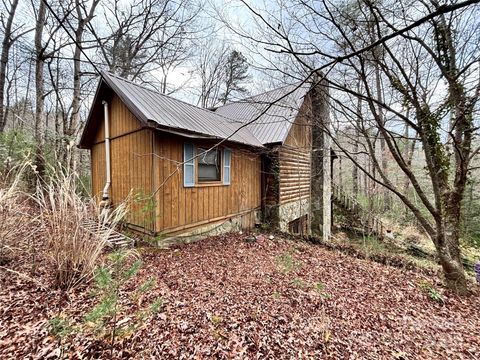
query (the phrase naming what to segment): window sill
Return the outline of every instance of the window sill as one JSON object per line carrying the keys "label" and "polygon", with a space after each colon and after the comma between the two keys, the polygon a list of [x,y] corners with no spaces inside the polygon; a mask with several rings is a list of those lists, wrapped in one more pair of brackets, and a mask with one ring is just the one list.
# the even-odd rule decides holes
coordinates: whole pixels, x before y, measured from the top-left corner
{"label": "window sill", "polygon": [[198,183],[193,186],[183,187],[186,188],[194,188],[211,187],[217,187],[230,186],[230,184],[225,184],[222,182],[207,182],[203,183]]}
{"label": "window sill", "polygon": [[216,181],[214,182],[203,182],[195,184],[195,187],[208,187],[219,186],[217,187],[224,186],[229,186],[228,184],[224,184],[224,183],[220,181]]}

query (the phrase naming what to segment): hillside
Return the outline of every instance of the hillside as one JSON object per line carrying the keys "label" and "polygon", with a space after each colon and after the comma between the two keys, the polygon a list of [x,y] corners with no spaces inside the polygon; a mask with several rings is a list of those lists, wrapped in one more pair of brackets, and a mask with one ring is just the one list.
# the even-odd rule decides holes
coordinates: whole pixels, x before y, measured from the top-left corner
{"label": "hillside", "polygon": [[[131,320],[132,312],[152,299],[160,297],[163,304],[159,312],[147,320],[137,333],[118,339],[113,354],[113,358],[308,358],[431,359],[435,358],[472,359],[480,357],[480,344],[478,340],[480,296],[458,297],[441,288],[436,275],[417,269],[408,270],[354,257],[313,244],[279,238],[268,240],[265,235],[252,242],[246,235],[231,234],[167,250],[140,248],[142,265],[137,276],[130,280],[120,296],[126,311],[119,315],[119,322]],[[0,271],[0,357],[5,360],[24,357],[41,358],[74,357],[81,352],[84,358],[109,358],[109,346],[99,339],[85,334],[73,333],[61,340],[50,331],[49,320],[60,314],[78,324],[95,303],[91,286],[64,294],[41,286],[50,283],[48,264],[39,249],[36,282],[12,272]],[[148,277],[156,278],[156,285],[144,297],[134,302],[126,296]],[[28,269],[26,265],[15,270],[25,274]],[[17,257],[15,264],[22,264],[22,259]]]}

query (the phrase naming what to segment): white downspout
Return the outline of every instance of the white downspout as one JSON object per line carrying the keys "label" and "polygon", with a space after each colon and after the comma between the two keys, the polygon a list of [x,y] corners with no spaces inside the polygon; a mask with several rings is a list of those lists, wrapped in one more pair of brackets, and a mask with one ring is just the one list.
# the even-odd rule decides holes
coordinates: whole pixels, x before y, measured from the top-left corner
{"label": "white downspout", "polygon": [[111,169],[110,146],[109,122],[108,103],[107,101],[102,101],[102,102],[104,109],[105,145],[106,181],[103,191],[102,196],[102,200],[109,200],[109,189],[111,185]]}

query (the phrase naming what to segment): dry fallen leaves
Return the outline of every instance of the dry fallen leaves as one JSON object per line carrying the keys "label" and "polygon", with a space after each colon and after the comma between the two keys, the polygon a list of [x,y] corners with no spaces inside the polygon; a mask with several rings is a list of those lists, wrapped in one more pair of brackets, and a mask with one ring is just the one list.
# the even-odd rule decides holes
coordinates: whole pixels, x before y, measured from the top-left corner
{"label": "dry fallen leaves", "polygon": [[[165,301],[162,311],[149,320],[139,332],[118,342],[113,355],[117,358],[142,358],[183,359],[200,358],[264,358],[399,359],[480,358],[480,300],[478,296],[461,298],[439,289],[446,303],[433,302],[414,284],[426,279],[441,289],[434,276],[359,259],[314,245],[263,236],[259,242],[245,242],[246,235],[229,234],[168,250],[143,250],[143,268],[135,280],[140,284],[153,275],[158,283],[144,298],[129,302],[128,291],[124,292],[124,300],[133,312],[141,303],[160,296]],[[46,290],[35,283],[2,271],[0,277],[0,359],[31,358],[109,358],[108,349],[101,341],[84,335],[74,334],[60,342],[48,333],[48,319],[61,313],[78,322],[94,303],[88,288],[68,294]],[[37,278],[43,285],[49,282],[48,265],[39,258]],[[15,270],[21,272],[30,267],[19,258]],[[130,314],[121,314],[120,319],[128,319]]]}

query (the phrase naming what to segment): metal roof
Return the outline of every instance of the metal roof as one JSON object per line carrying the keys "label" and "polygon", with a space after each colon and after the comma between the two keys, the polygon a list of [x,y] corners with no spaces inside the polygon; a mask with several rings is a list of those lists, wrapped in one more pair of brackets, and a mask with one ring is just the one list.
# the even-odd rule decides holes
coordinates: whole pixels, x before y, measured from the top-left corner
{"label": "metal roof", "polygon": [[200,108],[187,103],[146,88],[135,83],[110,73],[102,72],[103,78],[106,82],[117,94],[132,112],[136,116],[145,123],[152,121],[161,128],[176,129],[209,136],[254,146],[261,147],[262,143],[254,136],[250,130],[241,123],[227,118],[220,113],[213,112],[207,109]]}
{"label": "metal roof", "polygon": [[282,143],[286,138],[302,104],[305,96],[310,89],[310,84],[301,82],[279,88],[239,101],[230,103],[215,109],[216,113],[245,124],[251,122],[247,127],[262,144]]}

